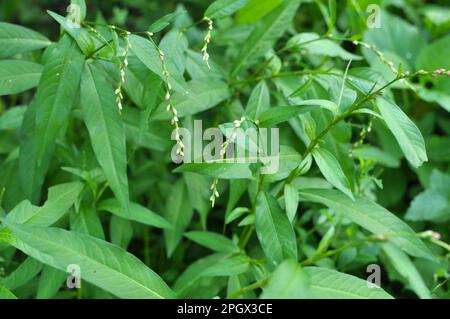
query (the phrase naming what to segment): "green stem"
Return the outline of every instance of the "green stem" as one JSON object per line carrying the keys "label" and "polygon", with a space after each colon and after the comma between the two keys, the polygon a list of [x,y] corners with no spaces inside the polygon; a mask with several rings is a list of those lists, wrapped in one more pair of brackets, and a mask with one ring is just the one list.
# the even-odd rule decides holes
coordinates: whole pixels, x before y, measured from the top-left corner
{"label": "green stem", "polygon": [[235,299],[248,292],[262,287],[268,283],[269,279],[270,278],[267,278],[260,280],[252,284],[242,288],[236,292],[231,294],[226,297],[226,299]]}
{"label": "green stem", "polygon": [[266,76],[262,76],[250,78],[243,80],[238,80],[230,81],[229,84],[232,85],[246,84],[251,83],[277,78],[288,77],[302,75],[313,75],[322,74],[338,76],[342,76],[342,74],[334,72],[331,72],[327,70],[298,70],[300,71],[282,72],[281,72],[277,74]]}

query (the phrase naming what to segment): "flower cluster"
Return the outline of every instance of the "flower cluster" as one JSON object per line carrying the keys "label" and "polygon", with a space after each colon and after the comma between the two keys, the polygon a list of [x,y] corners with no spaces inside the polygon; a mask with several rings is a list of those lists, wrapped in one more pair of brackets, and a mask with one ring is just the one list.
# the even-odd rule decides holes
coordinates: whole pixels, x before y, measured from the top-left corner
{"label": "flower cluster", "polygon": [[372,51],[378,56],[381,61],[382,62],[388,66],[395,75],[396,73],[397,75],[398,71],[393,62],[388,60],[380,50],[375,47],[377,46],[360,41],[356,40],[352,42],[355,45],[361,45],[367,49],[371,50]]}
{"label": "flower cluster", "polygon": [[120,111],[123,109],[122,100],[123,102],[122,88],[125,82],[125,71],[128,66],[128,59],[129,49],[131,48],[131,44],[129,40],[129,35],[130,37],[131,33],[127,31],[125,36],[124,39],[126,43],[126,45],[123,54],[124,60],[120,67],[119,71],[120,73],[120,77],[118,86],[115,92],[117,105]]}
{"label": "flower cluster", "polygon": [[352,157],[353,155],[353,150],[354,150],[363,144],[365,139],[366,139],[368,133],[370,133],[372,129],[374,117],[372,115],[366,127],[364,127],[361,131],[359,135],[359,139],[355,142],[354,142],[352,146],[349,150],[349,156]]}
{"label": "flower cluster", "polygon": [[212,192],[211,197],[210,195],[210,200],[212,204],[212,207],[214,207],[216,199],[217,198],[219,197],[219,193],[217,189],[218,179],[219,178],[214,178],[213,183],[212,183],[210,188]]}
{"label": "flower cluster", "polygon": [[[222,145],[220,152],[221,159],[223,160],[229,146],[233,143],[237,136],[237,131],[246,119],[246,118],[242,116],[240,120],[235,120],[233,123],[234,129],[232,134]],[[211,188],[212,193],[210,199],[211,203],[213,208],[216,200],[219,196],[219,192],[217,190],[218,178],[214,178],[210,190]]]}
{"label": "flower cluster", "polygon": [[208,46],[211,40],[211,38],[213,27],[213,22],[211,18],[205,17],[204,20],[207,21],[208,25],[208,31],[205,37],[204,38],[204,45],[201,50],[203,54],[203,59],[210,69],[209,58],[210,57],[207,51],[208,50]]}
{"label": "flower cluster", "polygon": [[445,75],[450,76],[450,71],[447,70],[443,68],[439,69],[438,69],[432,72],[431,76],[434,77],[436,77],[440,75]]}
{"label": "flower cluster", "polygon": [[[181,158],[184,156],[184,144],[181,139],[180,134],[180,128],[179,123],[178,112],[174,105],[171,94],[172,88],[171,84],[169,83],[169,79],[170,75],[167,69],[165,62],[165,55],[163,51],[158,48],[159,56],[161,61],[162,69],[162,74],[165,78],[166,90],[165,100],[167,104],[166,110],[170,113],[172,117],[171,119],[171,123],[175,128],[175,138],[177,146],[176,155]],[[151,40],[153,33],[149,32],[147,34]]]}

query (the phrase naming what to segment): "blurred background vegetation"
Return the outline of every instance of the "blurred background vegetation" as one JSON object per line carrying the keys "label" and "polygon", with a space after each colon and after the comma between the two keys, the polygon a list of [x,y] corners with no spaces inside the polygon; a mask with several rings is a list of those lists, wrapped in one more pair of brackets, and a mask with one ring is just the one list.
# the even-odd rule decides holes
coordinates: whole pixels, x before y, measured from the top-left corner
{"label": "blurred background vegetation", "polygon": [[[383,189],[376,191],[377,202],[404,218],[418,231],[432,229],[440,233],[443,241],[450,242],[450,135],[450,105],[444,103],[450,99],[450,79],[446,78],[439,83],[431,81],[421,83],[420,94],[398,89],[395,94],[399,103],[416,122],[425,137],[429,160],[423,167],[413,170],[405,161],[401,161],[401,155],[393,136],[383,135],[383,127],[376,128],[377,135],[368,137],[388,151],[392,157],[387,159],[379,177],[383,182]],[[446,41],[443,45],[432,47],[433,42],[450,37],[450,0],[425,1],[421,0],[343,0],[338,2],[339,17],[337,24],[341,31],[365,39],[371,36],[367,34],[366,18],[367,14],[365,8],[370,4],[379,4],[387,11],[398,17],[420,32],[420,36],[405,37],[404,42],[393,43],[401,47],[422,39],[424,45],[429,47],[429,60],[435,60],[442,67],[450,69],[450,42]],[[147,30],[151,23],[163,16],[176,10],[189,12],[185,18],[192,23],[201,19],[206,8],[212,1],[208,0],[188,0],[184,1],[164,0],[157,1],[151,0],[87,0],[88,10],[88,20],[113,24],[134,31]],[[0,0],[0,20],[25,26],[38,31],[53,40],[58,38],[59,28],[45,10],[50,10],[64,14],[70,1],[40,0]],[[327,27],[319,7],[314,3],[327,1],[311,0],[311,5],[302,6],[296,18],[295,29],[300,32],[315,32],[322,34]],[[449,278],[448,269],[430,267],[429,263],[418,261],[416,265],[430,287]],[[405,292],[401,283],[401,275],[389,270],[392,285],[390,289],[403,296],[413,296],[412,292]],[[368,255],[344,267],[343,271],[351,271],[372,261],[376,257]],[[220,41],[228,41],[223,33],[215,38],[211,55],[213,60],[222,58],[213,50],[220,50]],[[237,15],[237,23],[245,24],[247,18]],[[265,1],[271,6],[279,4],[282,0]],[[381,47],[386,43],[375,43],[384,52],[390,49]],[[423,210],[433,211],[431,215],[421,216]],[[440,296],[450,298],[450,292],[443,291]],[[198,44],[204,33],[199,33]],[[438,87],[440,91],[433,91],[433,87]],[[0,114],[3,103],[0,99]],[[354,49],[351,45],[346,49],[350,50]],[[397,53],[401,58],[400,47]],[[191,47],[196,47],[194,41]],[[432,278],[437,275],[440,279]],[[375,63],[370,66],[376,68]]]}

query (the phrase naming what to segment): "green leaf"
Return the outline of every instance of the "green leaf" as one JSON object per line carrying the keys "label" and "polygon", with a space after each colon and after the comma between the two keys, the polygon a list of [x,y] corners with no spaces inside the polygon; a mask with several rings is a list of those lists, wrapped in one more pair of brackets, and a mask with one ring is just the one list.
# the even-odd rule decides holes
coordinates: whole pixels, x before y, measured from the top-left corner
{"label": "green leaf", "polygon": [[207,227],[207,219],[211,206],[209,199],[210,195],[210,179],[206,176],[195,173],[185,172],[183,176],[190,200],[193,208],[199,213],[202,227],[205,231]]}
{"label": "green leaf", "polygon": [[22,225],[6,222],[6,225],[13,235],[9,242],[23,252],[44,263],[65,272],[68,265],[75,264],[80,267],[83,279],[121,298],[149,298],[154,299],[169,298],[173,296],[172,292],[160,277],[133,255],[114,245],[84,234],[67,231],[62,229],[37,227]]}
{"label": "green leaf", "polygon": [[173,172],[177,173],[186,172],[192,172],[201,174],[222,179],[252,179],[252,172],[250,169],[250,164],[240,163],[186,163],[176,168]]}
{"label": "green leaf", "polygon": [[407,285],[417,294],[419,298],[426,299],[431,299],[430,291],[425,284],[422,277],[413,263],[410,259],[404,252],[394,245],[390,243],[386,243],[381,246],[383,251],[392,265],[401,276],[404,280]]}
{"label": "green leaf", "polygon": [[42,263],[33,258],[29,257],[23,261],[12,273],[3,280],[4,285],[10,290],[14,290],[23,286],[29,282],[39,274],[42,269]]}
{"label": "green leaf", "polygon": [[191,264],[189,266],[177,279],[174,285],[174,289],[178,298],[189,297],[187,296],[192,295],[192,291],[196,286],[202,278],[204,274],[207,269],[219,264],[219,266],[222,262],[230,257],[230,254],[218,253],[197,260]]}
{"label": "green leaf", "polygon": [[225,224],[228,224],[244,215],[246,213],[250,212],[250,210],[248,208],[244,207],[238,207],[234,209],[228,214],[227,215],[225,219]]}
{"label": "green leaf", "polygon": [[307,50],[311,54],[317,55],[321,55],[333,57],[339,57],[344,60],[361,60],[362,57],[353,54],[346,51],[342,48],[335,42],[331,40],[325,39],[320,39],[320,36],[315,33],[302,33],[297,35],[296,35],[289,40],[287,44],[288,47],[292,47],[292,50],[296,51],[303,50]]}
{"label": "green leaf", "polygon": [[185,71],[186,65],[186,52],[188,48],[188,40],[183,32],[176,30],[172,30],[165,35],[160,42],[159,47],[165,54],[164,60],[167,66],[169,74],[182,78]]}
{"label": "green leaf", "polygon": [[104,240],[105,238],[103,227],[100,219],[94,207],[92,207],[89,205],[82,205],[78,211],[71,214],[70,217],[70,229],[76,232],[81,233],[95,237]]}
{"label": "green leaf", "polygon": [[7,216],[8,221],[21,224],[28,224],[38,226],[50,226],[59,220],[77,200],[84,186],[81,182],[72,182],[57,185],[49,188],[47,201],[40,207],[33,206],[29,201],[23,201],[12,210]]}
{"label": "green leaf", "polygon": [[4,60],[0,62],[0,96],[5,95],[10,95],[20,93],[35,87],[39,82],[41,75],[43,67],[39,64],[31,62],[26,61],[12,60]]}
{"label": "green leaf", "polygon": [[9,290],[0,282],[0,300],[3,299],[17,299],[17,297]]}
{"label": "green leaf", "polygon": [[263,299],[301,299],[308,298],[309,294],[309,278],[307,273],[300,266],[296,260],[289,259],[282,262],[276,269],[272,275],[268,284],[264,288],[261,297]]}
{"label": "green leaf", "polygon": [[203,16],[213,19],[218,19],[226,17],[231,15],[243,7],[249,0],[215,0],[206,10]]}
{"label": "green leaf", "polygon": [[68,276],[68,274],[62,271],[52,267],[48,266],[44,266],[40,276],[36,297],[38,299],[49,299],[54,297],[61,287],[64,282]]}
{"label": "green leaf", "polygon": [[33,101],[26,109],[20,130],[21,139],[20,143],[19,160],[19,175],[22,189],[25,197],[35,202],[38,202],[41,194],[41,187],[44,181],[45,176],[49,166],[49,162],[51,158],[54,147],[54,143],[50,144],[44,154],[45,160],[42,161],[40,166],[37,159],[39,150],[42,151],[44,150],[37,147],[37,138],[36,131],[37,129],[35,123],[37,104]]}
{"label": "green leaf", "polygon": [[16,130],[20,128],[27,108],[26,106],[16,106],[14,107],[9,109],[0,115],[0,130]]}
{"label": "green leaf", "polygon": [[362,158],[362,159],[374,161],[384,166],[392,168],[398,168],[400,165],[400,160],[389,153],[379,148],[369,145],[362,145],[352,151],[353,156]]}
{"label": "green leaf", "polygon": [[1,59],[13,56],[19,53],[23,53],[47,47],[51,42],[44,36],[36,32],[25,27],[4,22],[0,22],[0,59]]}
{"label": "green leaf", "polygon": [[123,124],[116,104],[114,92],[111,86],[95,68],[91,63],[87,63],[84,69],[81,84],[82,107],[84,120],[88,129],[92,145],[97,159],[108,181],[111,188],[121,205],[127,210],[129,209],[129,201],[125,136]]}
{"label": "green leaf", "polygon": [[188,194],[182,179],[179,179],[172,188],[166,202],[165,217],[168,220],[172,227],[169,229],[164,229],[164,239],[165,237],[167,255],[170,257],[178,245],[184,233],[192,218],[193,210],[189,200]]}
{"label": "green leaf", "polygon": [[430,186],[429,184],[430,189],[434,190],[438,192],[447,198],[450,199],[450,174],[446,174],[437,169],[433,169],[430,176]]}
{"label": "green leaf", "polygon": [[[72,12],[74,14],[74,18],[78,18],[81,20],[77,22],[81,22],[85,20],[87,12],[86,4],[85,0],[71,0]],[[74,6],[77,6],[75,10],[74,7]],[[79,17],[78,15],[79,13]]]}
{"label": "green leaf", "polygon": [[369,288],[366,280],[363,280],[354,276],[329,269],[317,267],[305,267],[304,270],[309,275],[310,283],[310,297],[314,299],[392,299],[392,297],[381,288]]}
{"label": "green leaf", "polygon": [[[382,28],[368,28],[364,35],[364,42],[374,45],[379,50],[384,53],[385,57],[389,60],[396,62],[401,61],[403,70],[407,69],[412,71],[418,54],[426,44],[426,40],[424,32],[418,29],[416,25],[410,24],[400,17],[393,15],[385,11],[380,11],[382,24]],[[388,70],[382,74],[390,74],[392,78],[392,73],[389,69],[372,50],[363,49],[363,54],[373,67],[379,68],[381,70]],[[395,67],[398,68],[397,62]]]}
{"label": "green leaf", "polygon": [[191,240],[214,251],[228,253],[234,253],[239,251],[239,249],[233,241],[226,237],[220,234],[211,232],[201,231],[192,231],[185,233],[185,236]]}
{"label": "green leaf", "polygon": [[[151,71],[160,77],[165,81],[167,80],[165,76],[163,76],[162,72],[163,70],[159,52],[155,46],[148,40],[142,37],[134,35],[131,35],[129,38],[131,46],[131,52]],[[183,94],[187,94],[186,85],[184,79],[180,77],[177,77],[172,74],[168,79],[168,83],[172,86],[174,90]]]}
{"label": "green leaf", "polygon": [[311,99],[313,100],[306,100],[298,102],[297,105],[302,106],[315,106],[331,111],[335,116],[339,114],[339,107],[335,102],[327,100],[315,99]]}
{"label": "green leaf", "polygon": [[148,29],[151,32],[156,33],[161,31],[171,24],[175,19],[185,12],[186,11],[176,11],[165,15],[154,22],[152,23]]}
{"label": "green leaf", "polygon": [[133,237],[133,228],[132,224],[129,220],[121,218],[115,215],[111,219],[109,224],[110,232],[110,242],[124,249],[127,249]]}
{"label": "green leaf", "polygon": [[220,261],[220,263],[217,263],[206,268],[202,273],[202,277],[222,277],[222,276],[226,277],[240,274],[245,273],[248,269],[250,265],[250,258],[246,256],[242,255],[229,255]]}
{"label": "green leaf", "polygon": [[269,90],[265,82],[266,81],[262,81],[256,85],[251,94],[247,104],[244,116],[253,119],[257,119],[261,113],[269,109],[270,105],[270,95]]}
{"label": "green leaf", "polygon": [[339,163],[332,153],[325,149],[320,147],[314,149],[312,153],[315,160],[321,172],[326,179],[330,183],[345,194],[352,199],[355,199],[351,190],[350,183],[344,173]]}
{"label": "green leaf", "polygon": [[87,56],[88,56],[95,50],[95,46],[94,41],[89,32],[85,29],[80,27],[76,27],[72,26],[68,20],[64,17],[57,14],[47,9],[48,14],[59,23],[70,36],[75,40],[79,47],[82,52]]}
{"label": "green leaf", "polygon": [[261,244],[263,250],[265,254],[272,262],[279,263],[286,258],[292,258],[297,260],[297,250],[296,237],[293,229],[286,215],[281,209],[276,199],[268,193],[261,191],[257,197],[256,203],[255,220],[257,236]]}
{"label": "green leaf", "polygon": [[297,189],[290,184],[286,184],[284,188],[284,196],[286,211],[288,217],[290,222],[292,223],[296,215],[299,201],[299,197]]}
{"label": "green leaf", "polygon": [[[193,115],[210,109],[230,97],[230,91],[228,85],[223,81],[216,79],[207,79],[193,80],[188,82],[187,86],[188,94],[184,95],[177,92],[172,96],[172,100],[180,118],[184,117],[188,115]],[[171,116],[167,110],[167,102],[163,102],[155,112],[155,114],[152,118],[152,120],[170,120]]]}
{"label": "green leaf", "polygon": [[273,46],[276,41],[282,36],[289,26],[300,4],[301,0],[286,0],[283,4],[266,16],[255,28],[246,40],[242,47],[238,56],[232,68],[231,75],[232,77],[236,77],[247,65],[262,55]]}
{"label": "green leaf", "polygon": [[276,8],[283,3],[283,0],[251,0],[236,14],[236,22],[242,24],[251,24],[255,23],[261,19]]}
{"label": "green leaf", "polygon": [[317,108],[313,106],[307,106],[297,107],[294,105],[290,106],[280,106],[271,108],[259,115],[259,127],[270,127],[287,121],[296,116],[312,111]]}
{"label": "green leaf", "polygon": [[169,222],[161,216],[147,208],[139,204],[130,201],[129,211],[127,212],[120,204],[116,199],[107,199],[100,202],[97,209],[100,211],[106,211],[111,213],[117,216],[131,221],[135,221],[146,225],[153,226],[159,228],[172,228]]}
{"label": "green leaf", "polygon": [[[416,60],[416,65],[417,69],[422,69],[432,71],[443,68],[448,70],[450,67],[450,63],[445,56],[449,49],[450,45],[450,36],[448,35],[435,41],[423,48]],[[422,85],[418,86],[418,93],[421,98],[429,102],[436,102],[448,111],[450,112],[450,92],[449,94],[450,80],[448,77],[442,76],[441,77],[431,78],[426,81],[433,85],[430,89]]]}
{"label": "green leaf", "polygon": [[75,44],[70,38],[65,37],[54,48],[48,61],[44,67],[36,95],[36,103],[39,110],[36,114],[36,134],[38,154],[38,165],[41,164],[51,144],[55,143],[56,136],[61,129],[67,122],[73,103],[77,95],[83,67],[84,57]]}
{"label": "green leaf", "polygon": [[348,218],[355,223],[375,234],[384,236],[406,252],[411,255],[418,257],[434,260],[434,256],[408,225],[383,207],[371,201],[360,196],[356,196],[354,201],[340,192],[335,190],[321,189],[303,189],[299,191],[301,201],[307,201],[320,203],[332,209]]}
{"label": "green leaf", "polygon": [[447,220],[446,219],[450,218],[450,203],[449,199],[444,196],[436,190],[428,189],[423,192],[418,194],[412,201],[409,207],[405,216],[406,220],[417,221],[432,221],[437,222],[441,219]]}
{"label": "green leaf", "polygon": [[400,146],[406,158],[414,167],[418,167],[428,160],[425,147],[425,143],[422,135],[418,128],[398,106],[394,103],[379,96],[376,101],[378,108],[388,127],[393,134]]}
{"label": "green leaf", "polygon": [[339,108],[334,102],[326,100],[306,100],[298,102],[294,105],[288,106],[280,106],[271,108],[264,112],[259,116],[259,127],[270,127],[289,120],[294,117],[317,109],[319,107],[331,111],[335,116],[339,114]]}

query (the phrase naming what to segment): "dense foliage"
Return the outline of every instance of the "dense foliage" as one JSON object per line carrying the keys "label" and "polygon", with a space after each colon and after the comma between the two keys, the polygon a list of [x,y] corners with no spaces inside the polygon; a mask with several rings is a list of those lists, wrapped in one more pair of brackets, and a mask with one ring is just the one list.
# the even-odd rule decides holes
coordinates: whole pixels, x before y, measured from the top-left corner
{"label": "dense foliage", "polygon": [[[116,0],[28,1],[3,1],[0,5],[0,247],[0,298],[283,298],[450,298],[450,225],[450,8],[447,1],[399,0],[224,0],[156,1]],[[242,128],[279,128],[279,169],[264,172],[266,163],[260,159],[255,163],[221,162],[227,150],[236,146],[236,132]],[[194,131],[199,119],[203,129],[219,127],[224,136],[214,162],[187,162],[190,144],[203,150],[209,140],[181,134]],[[249,136],[243,150],[260,146],[260,130],[256,141]],[[186,163],[174,163],[182,156]]]}

